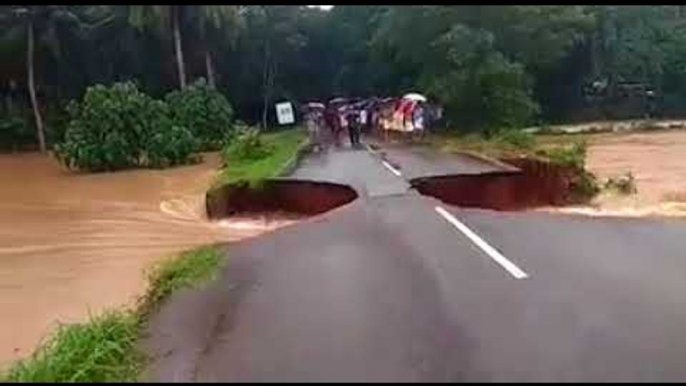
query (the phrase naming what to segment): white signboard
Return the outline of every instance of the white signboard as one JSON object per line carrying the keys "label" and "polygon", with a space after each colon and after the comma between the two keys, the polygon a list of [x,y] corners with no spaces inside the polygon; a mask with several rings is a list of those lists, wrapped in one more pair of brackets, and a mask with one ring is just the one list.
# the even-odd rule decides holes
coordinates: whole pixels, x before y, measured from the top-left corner
{"label": "white signboard", "polygon": [[277,119],[279,124],[282,125],[291,124],[295,123],[293,108],[291,102],[285,102],[276,104]]}

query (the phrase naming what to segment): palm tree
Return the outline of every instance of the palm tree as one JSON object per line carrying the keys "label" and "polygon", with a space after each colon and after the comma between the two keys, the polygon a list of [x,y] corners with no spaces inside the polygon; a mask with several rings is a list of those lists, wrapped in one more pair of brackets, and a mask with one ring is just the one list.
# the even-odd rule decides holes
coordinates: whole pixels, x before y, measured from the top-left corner
{"label": "palm tree", "polygon": [[166,35],[167,30],[171,28],[179,82],[180,88],[185,88],[187,83],[186,78],[185,65],[182,44],[182,36],[181,31],[182,17],[186,6],[172,5],[135,5],[129,7],[129,23],[136,28],[140,30],[145,29],[153,29],[161,35]]}
{"label": "palm tree", "polygon": [[34,61],[37,42],[45,43],[55,55],[59,57],[59,40],[57,36],[57,30],[62,23],[78,23],[78,19],[68,6],[47,6],[43,5],[27,6],[18,6],[1,6],[0,11],[0,26],[5,32],[3,37],[9,39],[23,35],[26,42],[26,62],[27,85],[36,128],[40,151],[45,154],[46,150],[45,130],[36,91],[35,78],[35,68]]}
{"label": "palm tree", "polygon": [[210,41],[219,42],[226,41],[230,44],[234,44],[238,35],[238,31],[243,27],[243,20],[242,18],[243,10],[241,6],[231,5],[204,5],[189,7],[188,14],[191,23],[198,34],[204,48],[205,64],[205,68],[208,82],[211,87],[216,87],[215,74]]}

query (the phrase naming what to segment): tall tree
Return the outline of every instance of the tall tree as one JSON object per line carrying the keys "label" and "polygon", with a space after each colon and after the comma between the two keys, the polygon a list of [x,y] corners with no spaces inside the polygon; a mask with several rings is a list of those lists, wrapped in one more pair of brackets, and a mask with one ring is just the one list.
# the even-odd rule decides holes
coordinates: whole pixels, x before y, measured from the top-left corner
{"label": "tall tree", "polygon": [[173,42],[179,85],[181,89],[185,88],[187,84],[185,62],[183,49],[182,22],[186,6],[174,5],[136,5],[134,6],[129,6],[129,22],[136,28],[140,30],[147,29],[152,29],[164,37],[170,32]]}
{"label": "tall tree", "polygon": [[288,62],[299,59],[301,51],[307,44],[307,37],[298,29],[301,13],[304,7],[300,6],[247,6],[245,13],[246,20],[250,33],[245,37],[250,50],[257,50],[261,59],[262,112],[261,117],[262,127],[267,128],[269,106],[278,88],[284,85],[278,81],[281,77],[281,69]]}
{"label": "tall tree", "polygon": [[229,46],[233,46],[236,41],[239,31],[243,26],[242,14],[243,10],[241,6],[233,5],[203,5],[199,6],[189,6],[187,10],[187,14],[189,22],[197,34],[203,48],[205,71],[209,85],[216,88],[216,82],[215,75],[216,73],[213,56],[213,50],[222,47],[224,42],[227,42]]}
{"label": "tall tree", "polygon": [[45,129],[36,89],[35,70],[35,55],[37,46],[46,46],[59,56],[60,44],[57,31],[60,26],[65,24],[77,25],[78,21],[74,13],[66,6],[33,6],[3,6],[0,10],[0,21],[6,36],[18,36],[17,32],[24,35],[26,53],[25,60],[28,91],[33,112],[38,142],[40,151],[44,153],[47,151]]}

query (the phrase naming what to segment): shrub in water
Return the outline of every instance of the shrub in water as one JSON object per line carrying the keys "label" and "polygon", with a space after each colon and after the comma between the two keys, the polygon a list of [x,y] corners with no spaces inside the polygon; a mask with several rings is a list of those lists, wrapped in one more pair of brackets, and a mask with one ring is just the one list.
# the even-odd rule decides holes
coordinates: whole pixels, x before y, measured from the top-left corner
{"label": "shrub in water", "polygon": [[227,133],[231,131],[233,114],[233,110],[227,99],[218,91],[207,84],[201,77],[198,81],[184,89],[171,92],[165,98],[170,107],[172,117],[177,125],[188,128],[200,141],[202,150],[212,150],[220,148]]}
{"label": "shrub in water", "polygon": [[174,128],[169,113],[169,108],[165,102],[156,100],[143,93],[130,81],[109,86],[98,85],[89,87],[82,101],[69,103],[68,110],[71,119],[67,128],[64,141],[55,145],[55,153],[59,160],[70,168],[97,172],[115,170],[138,166],[156,166],[173,165],[186,162],[195,150],[196,144],[192,137],[186,134],[182,128]]}
{"label": "shrub in water", "polygon": [[615,178],[609,177],[605,184],[605,189],[613,190],[621,194],[628,195],[637,193],[636,183],[635,185],[635,179],[632,173],[628,172],[623,176]]}
{"label": "shrub in water", "polygon": [[183,127],[176,126],[172,126],[171,129],[155,133],[151,136],[146,144],[146,148],[147,162],[149,166],[157,168],[163,168],[189,162],[195,161],[193,155],[198,147],[198,141],[189,130]]}
{"label": "shrub in water", "polygon": [[588,201],[600,192],[600,188],[597,179],[595,175],[585,170],[579,170],[578,174],[573,179],[571,183],[571,191],[573,200],[579,202],[584,202]]}

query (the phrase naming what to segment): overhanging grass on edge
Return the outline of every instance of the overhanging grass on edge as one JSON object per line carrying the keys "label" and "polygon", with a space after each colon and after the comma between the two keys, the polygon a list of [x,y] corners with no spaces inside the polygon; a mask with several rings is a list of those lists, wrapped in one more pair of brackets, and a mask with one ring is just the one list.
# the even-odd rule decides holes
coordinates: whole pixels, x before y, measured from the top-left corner
{"label": "overhanging grass on edge", "polygon": [[487,138],[477,133],[466,134],[446,133],[431,135],[427,140],[428,144],[445,152],[458,152],[462,151],[478,153],[497,159],[524,157],[544,160],[557,164],[565,165],[570,164],[583,166],[585,157],[585,151],[581,151],[588,138],[584,136],[572,135],[559,136],[524,134],[530,138],[520,143],[510,141],[508,136],[495,136]]}
{"label": "overhanging grass on edge", "polygon": [[304,144],[306,139],[306,135],[304,131],[299,129],[290,129],[277,132],[261,134],[263,141],[270,147],[271,152],[263,158],[255,160],[245,160],[237,159],[229,160],[228,164],[224,167],[218,177],[215,181],[214,186],[239,182],[247,182],[253,184],[257,184],[266,179],[275,177],[282,173],[289,161],[293,159]]}
{"label": "overhanging grass on edge", "polygon": [[137,348],[137,340],[148,315],[177,289],[195,286],[213,279],[225,260],[217,246],[206,246],[184,252],[173,258],[157,264],[148,275],[149,287],[135,309],[109,311],[97,316],[93,316],[85,323],[62,325],[43,342],[30,357],[13,364],[5,374],[0,375],[0,381],[19,382],[98,382],[135,381],[145,362],[145,357]]}

